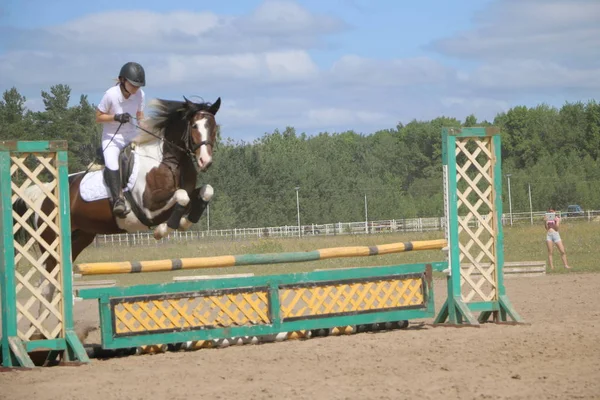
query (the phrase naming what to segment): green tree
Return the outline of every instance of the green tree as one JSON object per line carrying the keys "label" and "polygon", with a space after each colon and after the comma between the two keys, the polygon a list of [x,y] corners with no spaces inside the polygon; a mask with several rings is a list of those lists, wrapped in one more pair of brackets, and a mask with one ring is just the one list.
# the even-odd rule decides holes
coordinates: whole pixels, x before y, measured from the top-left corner
{"label": "green tree", "polygon": [[469,114],[471,115],[467,116],[463,125],[465,127],[474,127],[478,125],[476,116],[473,114]]}
{"label": "green tree", "polygon": [[[311,136],[298,132],[292,127],[267,133],[251,142],[218,139],[213,166],[207,173],[198,176],[198,184],[210,183],[215,189],[215,196],[211,205],[211,228],[282,226],[296,224],[296,187],[299,187],[301,222],[305,224],[363,220],[365,195],[368,202],[369,220],[382,219],[441,216],[443,212],[441,153],[441,131],[443,127],[455,128],[491,125],[489,121],[478,122],[476,114],[469,114],[463,122],[453,118],[441,117],[426,121],[414,121],[367,134],[360,134],[351,130],[340,132],[324,132]],[[501,128],[503,174],[510,173],[513,211],[529,211],[529,185],[532,192],[533,208],[537,210],[552,207],[561,209],[572,203],[582,204],[587,209],[600,208],[600,194],[597,189],[600,182],[600,104],[594,100],[586,102],[565,103],[560,109],[543,104],[532,107],[517,106],[496,115],[492,124]],[[101,126],[95,122],[95,107],[84,94],[71,106],[71,88],[61,83],[41,93],[45,108],[40,112],[32,112],[26,109],[26,100],[15,87],[5,91],[0,102],[0,138],[14,140],[67,140],[69,145],[69,172],[82,171],[93,160],[100,145]],[[507,181],[503,176],[503,209],[508,210]],[[206,227],[206,215],[197,227]]]}

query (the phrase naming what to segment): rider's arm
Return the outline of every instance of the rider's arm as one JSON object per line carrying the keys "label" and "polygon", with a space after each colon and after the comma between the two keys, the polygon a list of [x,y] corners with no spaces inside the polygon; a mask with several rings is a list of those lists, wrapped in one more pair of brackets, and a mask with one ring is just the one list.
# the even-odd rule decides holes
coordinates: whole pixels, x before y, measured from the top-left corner
{"label": "rider's arm", "polygon": [[144,117],[145,99],[145,93],[143,90],[139,90],[141,91],[140,95],[141,95],[140,103],[136,112],[136,118],[138,121],[139,122],[143,121]]}
{"label": "rider's arm", "polygon": [[96,110],[96,122],[100,123],[113,122],[114,122],[114,115],[112,114],[108,114],[104,113],[99,110]]}
{"label": "rider's arm", "polygon": [[145,94],[143,90],[141,90],[141,98],[140,103],[136,112],[136,119],[139,125],[143,127],[145,127],[144,122],[144,116],[145,98]]}
{"label": "rider's arm", "polygon": [[143,129],[148,129],[148,127],[146,123],[145,125],[144,118],[144,112],[142,111],[138,111],[136,114],[137,125]]}
{"label": "rider's arm", "polygon": [[108,94],[109,93],[105,93],[97,107],[96,112],[96,122],[101,123],[114,122],[114,114],[110,113],[110,111],[112,108],[111,100]]}

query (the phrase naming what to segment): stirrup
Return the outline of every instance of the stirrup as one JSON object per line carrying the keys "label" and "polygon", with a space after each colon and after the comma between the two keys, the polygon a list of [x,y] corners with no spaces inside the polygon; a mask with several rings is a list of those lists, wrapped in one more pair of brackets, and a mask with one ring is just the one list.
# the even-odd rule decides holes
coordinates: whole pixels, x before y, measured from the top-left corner
{"label": "stirrup", "polygon": [[118,217],[124,217],[131,211],[125,202],[123,198],[117,198],[114,203],[113,208],[113,214]]}

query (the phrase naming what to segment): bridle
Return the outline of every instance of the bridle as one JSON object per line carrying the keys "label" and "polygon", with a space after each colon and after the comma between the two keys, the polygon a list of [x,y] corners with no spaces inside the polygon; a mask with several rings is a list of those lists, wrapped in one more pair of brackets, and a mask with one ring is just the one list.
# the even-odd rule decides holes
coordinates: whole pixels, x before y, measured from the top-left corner
{"label": "bridle", "polygon": [[198,143],[194,142],[191,132],[192,126],[196,127],[197,122],[206,117],[214,119],[214,115],[206,111],[197,111],[194,116],[200,115],[204,118],[200,118],[194,121],[189,121],[183,139],[185,146],[185,148],[175,143],[155,134],[140,126],[131,122],[134,126],[148,134],[162,141],[166,144],[184,153],[193,160],[195,161],[195,152],[201,147],[205,145],[213,147],[213,142],[209,140],[204,140]]}

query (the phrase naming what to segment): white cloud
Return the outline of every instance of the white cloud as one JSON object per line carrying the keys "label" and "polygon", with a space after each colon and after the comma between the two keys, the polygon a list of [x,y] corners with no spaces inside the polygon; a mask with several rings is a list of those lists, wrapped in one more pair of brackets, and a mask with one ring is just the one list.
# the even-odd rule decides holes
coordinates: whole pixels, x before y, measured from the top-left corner
{"label": "white cloud", "polygon": [[305,35],[307,31],[318,34],[334,33],[347,26],[344,22],[336,18],[324,15],[316,15],[311,13],[307,10],[296,3],[291,1],[281,1],[269,0],[264,2],[251,14],[247,17],[243,17],[235,22],[240,24],[240,29],[244,31],[266,35],[286,33],[289,34],[298,34]]}
{"label": "white cloud", "polygon": [[[318,67],[308,52],[329,34],[339,32],[347,27],[343,21],[332,17],[312,14],[294,2],[267,0],[253,12],[247,15],[233,17],[204,12],[182,12],[158,13],[147,11],[113,11],[85,16],[58,26],[33,30],[15,29],[10,42],[0,36],[0,45],[4,39],[9,50],[0,56],[0,86],[48,86],[60,82],[82,91],[100,91],[109,86],[123,63],[132,59],[140,62],[146,69],[149,88],[187,91],[191,88],[216,89],[229,91],[285,89],[280,85],[295,85],[297,91],[332,90],[337,85],[356,88],[372,85],[386,86],[409,85],[442,81],[447,70],[438,63],[426,58],[402,60],[372,60],[350,55],[342,57],[331,69]],[[136,24],[126,23],[135,19]]]}
{"label": "white cloud", "polygon": [[289,79],[298,80],[305,80],[315,78],[318,73],[318,68],[308,54],[308,53],[300,51],[294,51],[292,52],[287,52],[269,53],[265,55],[265,62],[270,76],[277,81],[284,81]]}
{"label": "white cloud", "polygon": [[431,48],[451,56],[490,60],[517,58],[529,58],[559,61],[567,64],[575,60],[584,60],[598,64],[600,55],[600,1],[596,0],[497,0],[477,14],[474,21],[478,27],[437,41],[431,44]]}
{"label": "white cloud", "polygon": [[291,83],[316,78],[320,72],[307,51],[318,46],[326,34],[339,32],[345,28],[345,22],[335,18],[311,13],[294,2],[267,0],[252,13],[236,17],[205,12],[173,11],[166,14],[142,10],[134,11],[110,11],[84,16],[61,25],[34,29],[0,28],[0,46],[6,49],[4,54],[0,53],[0,86],[33,86],[50,85],[61,82],[84,91],[104,89],[114,79],[121,65],[126,61],[135,60],[145,65],[149,85],[158,88],[165,85],[191,86],[223,84],[230,85],[234,82],[238,86],[240,80],[254,85],[270,83]]}
{"label": "white cloud", "polygon": [[312,14],[292,1],[269,0],[260,5],[252,14],[238,17],[219,15],[208,12],[174,11],[165,13],[140,10],[126,10],[110,11],[84,16],[61,25],[35,29],[4,28],[0,30],[0,44],[11,50],[28,50],[42,48],[48,51],[58,51],[66,53],[89,53],[126,51],[136,53],[156,53],[165,52],[189,55],[200,54],[233,54],[246,51],[265,52],[316,47],[325,34],[336,33],[346,29],[346,24],[336,18]]}
{"label": "white cloud", "polygon": [[379,112],[365,111],[352,109],[336,108],[321,108],[317,109],[310,109],[307,114],[308,121],[308,126],[315,127],[334,126],[345,120],[348,125],[356,125],[385,124],[386,120],[389,120],[389,116]]}
{"label": "white cloud", "polygon": [[[126,61],[135,60],[143,64],[147,72],[148,92],[152,91],[200,95],[210,101],[218,95],[225,100],[218,119],[224,128],[247,129],[262,127],[274,128],[298,124],[305,129],[355,129],[386,128],[395,125],[399,109],[407,109],[404,98],[388,99],[378,93],[382,89],[444,82],[450,71],[436,61],[424,57],[407,59],[374,60],[355,55],[343,56],[329,67],[318,66],[311,56],[310,50],[320,49],[328,35],[343,32],[348,25],[338,18],[312,13],[295,2],[266,0],[250,14],[239,16],[217,15],[213,13],[180,11],[157,13],[143,10],[133,11],[112,11],[84,16],[61,25],[33,30],[17,29],[7,33],[0,41],[8,51],[0,56],[0,87],[12,86],[48,89],[50,85],[65,83],[78,92],[103,91],[112,84],[119,68]],[[237,105],[228,102],[233,99]]]}
{"label": "white cloud", "polygon": [[70,54],[60,53],[43,50],[24,50],[8,52],[0,55],[0,87],[18,86],[16,87],[26,86],[41,87],[61,83],[65,83],[82,90],[96,89],[100,87],[107,88],[119,72],[113,60],[100,54],[93,56],[81,54]]}
{"label": "white cloud", "polygon": [[356,85],[357,84],[368,85],[397,86],[427,84],[443,82],[448,78],[449,69],[434,60],[425,57],[408,59],[384,60],[367,59],[356,55],[346,55],[336,62],[333,66],[330,72],[330,79],[337,83]]}
{"label": "white cloud", "polygon": [[[160,97],[201,96],[209,102],[221,95],[223,103],[218,119],[226,135],[241,136],[252,130],[257,135],[290,125],[308,132],[351,129],[364,132],[393,127],[399,121],[434,118],[443,115],[461,117],[474,113],[481,119],[489,119],[519,101],[522,93],[562,93],[568,89],[594,94],[600,86],[600,1],[571,1],[497,0],[477,14],[474,28],[430,44],[429,49],[467,61],[458,68],[445,64],[443,57],[369,58],[361,54],[342,54],[327,66],[312,57],[326,46],[331,34],[343,33],[349,26],[336,17],[312,13],[295,2],[267,0],[247,15],[235,16],[205,12],[177,11],[158,13],[143,10],[106,12],[84,16],[61,25],[30,30],[0,27],[0,82],[0,89],[16,86],[36,93],[58,83],[65,83],[73,89],[74,100],[81,93],[95,93],[89,100],[97,102],[101,93],[112,84],[121,64],[134,59],[145,66],[147,74],[147,93],[159,93]],[[42,103],[28,93],[28,105],[39,108]]]}
{"label": "white cloud", "polygon": [[203,36],[220,25],[221,19],[213,13],[205,12],[200,13],[176,11],[165,14],[143,11],[115,11],[89,15],[67,23],[61,26],[48,28],[48,32],[52,34],[68,36],[75,40],[88,44],[92,43],[98,45],[105,39],[113,40],[119,37],[121,41],[108,44],[137,47],[145,42],[152,43],[153,39],[162,39],[171,35],[177,35],[193,37]]}
{"label": "white cloud", "polygon": [[476,63],[474,67],[456,72],[456,77],[463,95],[479,96],[484,93],[493,98],[501,98],[506,101],[517,99],[523,94],[559,93],[565,95],[593,96],[593,92],[600,87],[600,0],[495,0],[476,14],[473,28],[433,42],[427,47],[443,54]]}
{"label": "white cloud", "polygon": [[449,111],[456,111],[460,114],[456,115],[463,118],[468,114],[460,115],[466,111],[464,110],[469,110],[469,114],[481,115],[483,113],[487,113],[490,109],[497,110],[497,112],[506,111],[510,108],[510,104],[506,101],[493,99],[484,97],[455,97],[449,96],[441,98],[441,104]]}
{"label": "white cloud", "polygon": [[194,82],[198,84],[208,84],[217,79],[226,80],[245,80],[263,83],[271,81],[292,81],[309,78],[318,73],[318,69],[308,54],[302,51],[280,51],[282,52],[252,53],[244,53],[228,55],[204,55],[188,56],[176,54],[167,56],[162,60],[153,60],[149,58],[144,62],[149,76],[155,77],[152,81],[153,86],[161,86]]}
{"label": "white cloud", "polygon": [[600,68],[570,68],[553,62],[529,59],[527,60],[501,61],[497,63],[486,64],[478,68],[464,80],[477,88],[488,89],[513,90],[522,88],[535,89],[550,89],[559,86],[566,89],[600,89]]}

